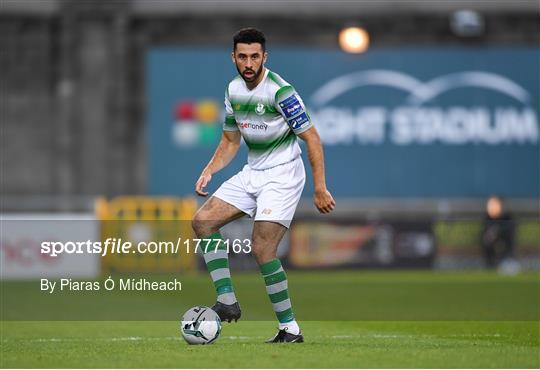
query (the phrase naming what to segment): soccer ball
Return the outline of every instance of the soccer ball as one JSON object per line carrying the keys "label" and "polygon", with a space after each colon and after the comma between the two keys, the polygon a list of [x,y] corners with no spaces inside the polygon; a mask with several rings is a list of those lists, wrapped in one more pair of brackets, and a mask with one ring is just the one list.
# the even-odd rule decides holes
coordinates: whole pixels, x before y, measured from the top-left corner
{"label": "soccer ball", "polygon": [[202,306],[197,306],[190,309],[183,315],[181,323],[181,332],[184,339],[190,344],[211,344],[217,340],[221,331],[221,320],[215,311],[208,307]]}

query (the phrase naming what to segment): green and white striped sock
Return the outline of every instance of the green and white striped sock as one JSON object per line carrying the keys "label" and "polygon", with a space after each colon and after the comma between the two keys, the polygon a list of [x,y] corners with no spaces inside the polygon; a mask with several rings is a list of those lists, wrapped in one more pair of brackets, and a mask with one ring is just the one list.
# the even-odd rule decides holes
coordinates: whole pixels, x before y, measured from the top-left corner
{"label": "green and white striped sock", "polygon": [[287,328],[294,334],[298,334],[299,329],[294,316],[288,291],[288,286],[287,277],[279,259],[276,259],[260,265],[260,270],[265,281],[266,289],[272,304],[273,309],[280,324],[280,329]]}
{"label": "green and white striped sock", "polygon": [[203,241],[201,243],[201,247],[204,259],[214,284],[217,294],[217,301],[229,305],[237,302],[232,283],[230,271],[227,251],[220,233],[218,232],[204,238],[205,239],[212,239],[204,251],[207,242]]}

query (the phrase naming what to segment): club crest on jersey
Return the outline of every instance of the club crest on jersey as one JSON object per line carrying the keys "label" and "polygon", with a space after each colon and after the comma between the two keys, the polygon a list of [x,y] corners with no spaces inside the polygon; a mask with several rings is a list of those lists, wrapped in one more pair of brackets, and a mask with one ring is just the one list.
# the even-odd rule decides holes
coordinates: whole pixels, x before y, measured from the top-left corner
{"label": "club crest on jersey", "polygon": [[265,112],[265,107],[263,103],[259,102],[256,107],[255,110],[255,112],[259,115],[263,115]]}

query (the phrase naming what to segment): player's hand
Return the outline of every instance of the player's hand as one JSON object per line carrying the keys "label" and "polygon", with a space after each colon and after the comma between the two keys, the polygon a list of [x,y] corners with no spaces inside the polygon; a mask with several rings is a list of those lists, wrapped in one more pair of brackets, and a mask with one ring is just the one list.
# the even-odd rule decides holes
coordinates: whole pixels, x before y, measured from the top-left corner
{"label": "player's hand", "polygon": [[314,196],[314,203],[319,212],[325,214],[329,213],[334,210],[336,204],[331,194],[326,188],[322,190],[316,190]]}
{"label": "player's hand", "polygon": [[204,189],[210,181],[212,176],[209,171],[203,171],[200,176],[196,183],[195,188],[196,193],[200,196],[206,196],[210,193],[204,191]]}

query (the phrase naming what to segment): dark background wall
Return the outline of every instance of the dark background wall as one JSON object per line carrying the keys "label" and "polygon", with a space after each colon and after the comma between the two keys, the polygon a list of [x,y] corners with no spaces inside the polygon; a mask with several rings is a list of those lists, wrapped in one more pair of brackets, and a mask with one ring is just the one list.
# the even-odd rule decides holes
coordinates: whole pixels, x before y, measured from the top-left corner
{"label": "dark background wall", "polygon": [[410,6],[395,7],[396,2],[385,1],[362,8],[365,3],[334,2],[335,8],[315,2],[293,2],[292,12],[269,6],[250,6],[236,2],[226,9],[222,3],[199,5],[195,2],[175,2],[172,7],[165,2],[124,1],[118,2],[94,1],[5,1],[0,12],[0,49],[2,174],[1,178],[2,206],[3,210],[59,209],[70,210],[87,209],[95,195],[141,194],[145,192],[145,151],[144,142],[145,108],[144,55],[148,48],[158,46],[230,46],[232,34],[241,27],[257,26],[266,32],[270,46],[315,46],[337,50],[337,34],[344,25],[361,24],[370,32],[372,48],[403,46],[538,46],[540,42],[540,11],[534,1],[515,2],[513,8],[500,2],[472,2],[485,17],[485,32],[480,36],[469,38],[457,37],[451,30],[449,16],[457,6],[442,1],[443,6],[422,7],[422,2],[409,2]]}

